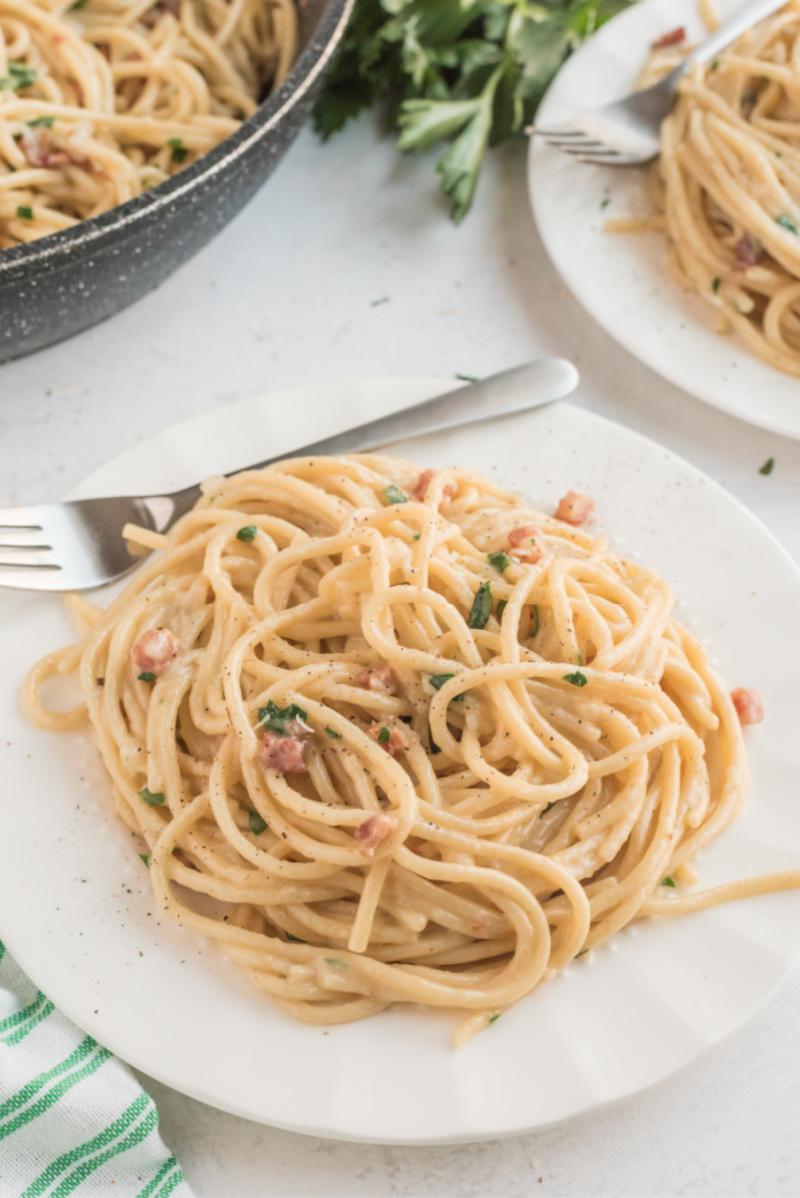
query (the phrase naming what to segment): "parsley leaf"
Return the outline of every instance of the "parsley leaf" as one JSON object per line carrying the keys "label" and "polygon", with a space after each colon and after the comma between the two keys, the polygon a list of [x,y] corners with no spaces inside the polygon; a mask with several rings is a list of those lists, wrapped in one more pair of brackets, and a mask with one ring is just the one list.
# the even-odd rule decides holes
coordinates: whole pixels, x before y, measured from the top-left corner
{"label": "parsley leaf", "polygon": [[167,145],[171,150],[171,161],[175,164],[179,165],[184,162],[188,154],[188,150],[184,145],[183,140],[178,137],[167,139]]}
{"label": "parsley leaf", "polygon": [[16,213],[17,217],[21,219],[32,220],[34,219],[34,212],[32,206],[23,205],[17,206]]}
{"label": "parsley leaf", "polygon": [[273,701],[269,700],[267,706],[258,709],[258,723],[256,727],[260,726],[281,736],[289,735],[286,725],[297,719],[305,721],[308,713],[296,704],[292,704],[280,710]]}
{"label": "parsley leaf", "polygon": [[676,888],[676,884],[671,877],[667,877],[662,880],[661,885],[667,887],[672,888]]}
{"label": "parsley leaf", "polygon": [[759,468],[759,473],[766,476],[772,473],[775,463],[775,459],[771,457]]}
{"label": "parsley leaf", "polygon": [[504,599],[498,602],[496,612],[496,617],[498,621],[502,621],[503,614],[508,604],[508,600]]}
{"label": "parsley leaf", "polygon": [[253,525],[247,525],[239,529],[236,534],[236,539],[244,543],[251,543],[256,537],[258,530],[257,526]]}
{"label": "parsley leaf", "polygon": [[155,673],[148,671],[144,671],[137,676],[138,680],[146,683],[150,683],[156,681],[156,677]]}
{"label": "parsley leaf", "polygon": [[499,551],[487,555],[487,559],[492,566],[502,574],[511,563],[511,559],[503,551]]}
{"label": "parsley leaf", "polygon": [[578,670],[563,676],[563,680],[568,682],[575,686],[581,688],[587,685],[588,679],[581,671]]}
{"label": "parsley leaf", "polygon": [[599,26],[625,8],[632,0],[547,0],[538,4],[522,0],[356,0],[351,20],[314,109],[314,124],[324,140],[365,108],[379,107],[402,152],[416,152],[442,146],[437,166],[443,192],[451,198],[451,217],[459,222],[471,206],[487,148],[520,136],[534,115],[546,87],[567,56]]}
{"label": "parsley leaf", "polygon": [[390,740],[391,734],[390,730],[387,726],[383,725],[380,728],[377,739],[377,743],[380,745],[384,745]]}
{"label": "parsley leaf", "polygon": [[[454,672],[442,674],[429,675],[428,680],[437,692],[444,684],[455,676]],[[464,700],[464,693],[455,697],[456,702]]]}
{"label": "parsley leaf", "polygon": [[0,79],[0,90],[11,90],[18,91],[28,88],[36,81],[38,74],[36,70],[19,63],[11,62],[8,65],[8,76]]}
{"label": "parsley leaf", "polygon": [[333,739],[342,739],[342,735],[329,726],[326,726],[325,731],[328,736]]}
{"label": "parsley leaf", "polygon": [[44,127],[48,129],[52,129],[54,122],[56,118],[52,115],[48,116],[41,116],[26,122],[30,128],[40,127]]}
{"label": "parsley leaf", "polygon": [[287,941],[295,943],[303,944],[307,944],[307,942],[296,936],[287,931],[285,933]]}
{"label": "parsley leaf", "polygon": [[140,853],[139,857],[149,869],[151,858],[152,857],[148,854]]}
{"label": "parsley leaf", "polygon": [[253,834],[257,836],[264,832],[268,826],[267,822],[263,818],[258,812],[251,810],[248,814],[248,820],[250,829]]}
{"label": "parsley leaf", "polygon": [[165,801],[165,797],[163,793],[159,792],[151,792],[147,786],[138,792],[139,797],[149,806],[153,807],[156,806],[164,805]]}
{"label": "parsley leaf", "polygon": [[388,500],[389,505],[400,504],[408,502],[408,497],[395,484],[391,484],[382,491],[384,497]]}
{"label": "parsley leaf", "polygon": [[798,234],[798,227],[794,220],[785,215],[781,215],[776,218],[777,224],[784,229],[794,234]]}
{"label": "parsley leaf", "polygon": [[483,629],[486,625],[492,610],[492,602],[491,585],[488,581],[481,584],[475,595],[467,623],[470,629]]}

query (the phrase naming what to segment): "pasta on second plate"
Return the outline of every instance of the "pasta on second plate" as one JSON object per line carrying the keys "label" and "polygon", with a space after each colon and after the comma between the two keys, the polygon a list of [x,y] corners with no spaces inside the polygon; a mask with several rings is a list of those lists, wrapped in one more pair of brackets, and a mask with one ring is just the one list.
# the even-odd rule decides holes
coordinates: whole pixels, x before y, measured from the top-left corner
{"label": "pasta on second plate", "polygon": [[[109,774],[117,813],[135,836],[160,906],[183,925],[212,938],[284,1011],[313,1024],[333,1024],[368,1017],[396,1001],[459,1010],[459,1044],[583,954],[643,914],[681,913],[731,896],[798,884],[796,872],[693,895],[691,860],[737,816],[746,795],[747,767],[740,724],[762,718],[755,691],[727,692],[698,643],[673,617],[673,595],[662,577],[612,553],[605,540],[581,531],[594,506],[588,497],[569,493],[550,517],[467,468],[421,471],[389,456],[298,459],[206,483],[202,500],[165,536],[128,526],[126,537],[161,552],[105,611],[76,596],[71,605],[87,626],[83,642],[47,656],[29,676],[24,699],[31,719],[55,731],[89,724]],[[38,694],[50,675],[77,672],[84,702],[66,715],[47,711]]]}
{"label": "pasta on second plate", "polygon": [[[668,238],[670,269],[678,285],[696,294],[716,310],[718,332],[735,331],[758,356],[780,371],[800,376],[800,2],[792,0],[780,12],[750,29],[710,64],[693,64],[680,84],[676,105],[662,126],[660,159],[651,178],[656,217],[606,222],[610,232],[663,230]],[[679,62],[685,51],[682,28],[657,41],[640,85],[649,86]]]}

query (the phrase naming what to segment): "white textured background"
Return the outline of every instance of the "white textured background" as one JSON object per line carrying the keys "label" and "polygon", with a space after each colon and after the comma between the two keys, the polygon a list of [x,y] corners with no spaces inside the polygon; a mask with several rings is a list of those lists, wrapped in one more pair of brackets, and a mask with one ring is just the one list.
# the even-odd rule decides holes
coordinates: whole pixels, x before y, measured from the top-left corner
{"label": "white textured background", "polygon": [[[306,132],[259,196],[225,233],[161,289],[114,319],[61,346],[0,368],[0,504],[53,499],[110,455],[180,418],[256,392],[324,379],[384,375],[482,375],[545,352],[572,357],[584,375],[577,402],[663,442],[721,482],[757,514],[798,560],[800,556],[800,445],[735,421],[674,389],[620,350],[586,317],[559,283],[544,254],[529,215],[521,148],[494,153],[472,214],[458,230],[447,222],[430,161],[400,160],[365,120],[323,148]],[[161,1110],[163,1133],[199,1196],[460,1195],[799,1195],[800,1182],[800,978],[795,977],[753,1023],[664,1085],[620,1106],[521,1139],[453,1148],[385,1148],[326,1142],[266,1128],[220,1113],[144,1077]],[[770,455],[777,460],[771,477],[757,470]]]}

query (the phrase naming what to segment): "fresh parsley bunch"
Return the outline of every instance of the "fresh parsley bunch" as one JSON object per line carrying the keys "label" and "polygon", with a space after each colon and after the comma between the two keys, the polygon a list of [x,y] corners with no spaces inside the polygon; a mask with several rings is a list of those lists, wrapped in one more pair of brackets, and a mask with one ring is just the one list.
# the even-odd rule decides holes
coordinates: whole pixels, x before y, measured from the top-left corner
{"label": "fresh parsley bunch", "polygon": [[389,127],[397,132],[400,151],[426,150],[443,141],[446,145],[437,163],[443,190],[452,200],[451,218],[459,223],[471,206],[486,148],[520,135],[534,114],[547,86],[567,56],[591,33],[634,0],[440,0],[358,0],[344,40],[314,110],[315,128],[326,139],[362,110],[377,105],[383,106]]}

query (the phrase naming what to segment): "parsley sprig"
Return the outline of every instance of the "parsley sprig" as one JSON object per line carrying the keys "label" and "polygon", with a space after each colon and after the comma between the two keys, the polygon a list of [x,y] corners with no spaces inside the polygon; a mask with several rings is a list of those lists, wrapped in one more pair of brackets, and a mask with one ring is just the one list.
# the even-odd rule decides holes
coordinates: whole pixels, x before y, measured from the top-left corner
{"label": "parsley sprig", "polygon": [[342,46],[314,110],[315,127],[325,139],[364,109],[379,105],[384,109],[388,127],[397,133],[399,150],[420,152],[445,143],[437,164],[443,192],[451,199],[451,217],[458,223],[471,207],[486,148],[519,136],[534,114],[545,89],[565,58],[605,21],[628,6],[629,0],[436,0],[357,0]]}

